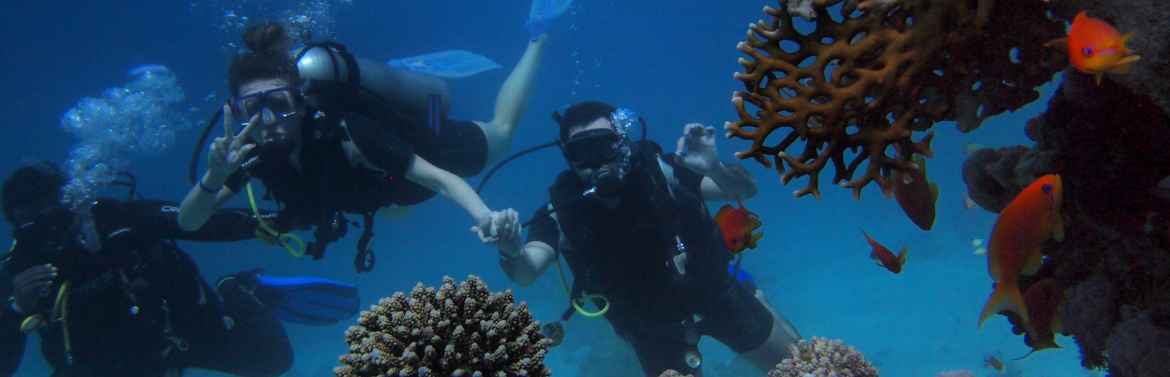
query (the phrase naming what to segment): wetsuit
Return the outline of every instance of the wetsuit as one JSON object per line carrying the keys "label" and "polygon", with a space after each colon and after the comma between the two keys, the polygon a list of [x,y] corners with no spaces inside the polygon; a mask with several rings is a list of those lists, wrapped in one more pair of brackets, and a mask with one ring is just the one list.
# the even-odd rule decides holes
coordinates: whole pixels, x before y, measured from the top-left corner
{"label": "wetsuit", "polygon": [[[348,222],[343,214],[365,214],[369,223],[377,209],[391,205],[413,205],[433,197],[436,193],[404,178],[416,154],[438,167],[462,177],[475,176],[485,167],[487,156],[487,140],[481,128],[472,121],[445,120],[438,131],[422,126],[407,124],[388,125],[356,113],[348,113],[341,117],[324,117],[306,120],[302,127],[301,170],[297,170],[284,161],[262,161],[238,172],[227,180],[227,187],[238,193],[250,178],[260,179],[268,190],[268,198],[274,199],[282,206],[275,226],[283,231],[316,227],[317,245],[326,244],[343,236]],[[311,244],[309,253],[319,258],[319,249],[315,255]]]}
{"label": "wetsuit", "polygon": [[165,202],[100,200],[93,210],[93,223],[102,247],[91,253],[78,240],[83,231],[71,213],[61,208],[44,212],[33,222],[16,225],[15,248],[4,261],[6,289],[11,290],[11,276],[39,264],[54,264],[60,274],[49,296],[26,314],[18,314],[6,305],[0,318],[0,343],[5,347],[0,371],[10,375],[18,367],[25,340],[19,329],[21,320],[32,313],[52,319],[39,330],[43,352],[57,377],[161,377],[169,370],[192,368],[210,369],[243,376],[278,376],[292,366],[292,349],[282,325],[269,309],[240,290],[216,293],[203,278],[193,260],[175,245],[173,240],[210,241],[234,241],[254,238],[255,222],[246,211],[222,210],[213,215],[206,226],[195,232],[182,232],[177,224],[177,206]]}
{"label": "wetsuit", "polygon": [[[649,142],[639,142],[634,149],[631,173],[626,177],[617,206],[610,208],[580,194],[588,188],[572,171],[564,171],[550,190],[551,205],[538,210],[529,229],[528,242],[540,241],[551,246],[566,258],[574,277],[574,295],[601,293],[610,300],[610,308],[605,316],[617,332],[632,345],[647,376],[655,376],[668,368],[689,374],[695,371],[685,363],[686,352],[694,348],[699,335],[710,335],[740,353],[755,349],[766,341],[773,324],[771,312],[755,298],[753,289],[726,273],[731,255],[719,239],[718,230],[701,199],[700,184],[703,177],[676,162],[672,155],[661,155],[661,147]],[[686,255],[681,272],[674,259],[680,254],[680,240]],[[673,171],[674,180],[668,183],[662,166]]]}

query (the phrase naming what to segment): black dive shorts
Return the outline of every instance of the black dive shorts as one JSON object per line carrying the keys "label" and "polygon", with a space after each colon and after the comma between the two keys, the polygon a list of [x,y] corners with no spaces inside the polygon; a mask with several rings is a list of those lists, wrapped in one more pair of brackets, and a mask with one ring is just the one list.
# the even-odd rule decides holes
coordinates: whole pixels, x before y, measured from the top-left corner
{"label": "black dive shorts", "polygon": [[[700,309],[701,320],[697,326],[698,334],[711,337],[726,345],[738,354],[751,351],[762,345],[770,336],[774,322],[773,314],[754,295],[754,290],[738,282],[733,282],[728,286],[705,295],[698,295],[700,302],[690,304]],[[687,374],[694,374],[697,370],[688,366],[686,362],[686,354],[692,347],[687,340],[687,329],[680,325],[672,324],[650,325],[642,321],[640,326],[617,329],[632,346],[646,376],[657,376],[665,370],[672,369]],[[641,321],[630,321],[626,323],[636,323]]]}
{"label": "black dive shorts", "polygon": [[[437,132],[432,132],[426,141],[413,146],[415,153],[434,165],[458,176],[466,178],[480,174],[483,170],[487,163],[488,151],[487,139],[482,128],[474,122],[448,119]],[[434,197],[436,193],[420,185],[412,183],[407,183],[395,190],[393,197],[396,204],[403,205],[411,205],[420,203]]]}

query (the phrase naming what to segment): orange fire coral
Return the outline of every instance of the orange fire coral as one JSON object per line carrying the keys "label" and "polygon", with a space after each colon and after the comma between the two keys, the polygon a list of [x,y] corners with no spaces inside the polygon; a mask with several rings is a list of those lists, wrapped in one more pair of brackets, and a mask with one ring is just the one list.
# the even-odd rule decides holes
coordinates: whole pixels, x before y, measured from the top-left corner
{"label": "orange fire coral", "polygon": [[[746,70],[734,76],[745,84],[745,90],[735,92],[732,99],[741,120],[726,123],[729,136],[753,141],[749,150],[736,153],[739,159],[752,158],[771,168],[771,155],[784,183],[807,175],[809,182],[795,194],[820,196],[818,174],[831,160],[836,172],[832,182],[854,190],[856,196],[872,181],[887,192],[892,171],[914,169],[913,154],[932,156],[929,133],[914,142],[913,132],[927,130],[936,122],[954,120],[964,132],[974,129],[986,118],[1019,107],[1038,98],[1036,87],[1050,80],[1064,63],[1059,52],[1045,49],[1043,43],[1063,34],[1063,24],[1048,18],[1042,0],[1017,0],[996,8],[995,1],[919,0],[887,1],[860,11],[856,0],[812,0],[811,32],[798,27],[796,17],[782,0],[780,8],[764,7],[771,22],[759,21],[749,27],[746,41],[736,47],[750,58],[739,59]],[[803,151],[793,155],[787,150],[803,140]],[[855,171],[868,160],[864,175],[854,178]],[[768,137],[782,128],[790,132],[772,140]],[[895,155],[887,154],[892,145]]]}

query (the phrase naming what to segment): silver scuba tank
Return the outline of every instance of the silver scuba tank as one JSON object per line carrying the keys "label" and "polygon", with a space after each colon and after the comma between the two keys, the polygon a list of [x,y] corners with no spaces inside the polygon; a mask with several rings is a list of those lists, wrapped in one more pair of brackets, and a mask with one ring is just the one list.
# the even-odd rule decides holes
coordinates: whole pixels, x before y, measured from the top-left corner
{"label": "silver scuba tank", "polygon": [[338,81],[349,81],[351,76],[349,59],[352,59],[356,70],[357,80],[360,86],[377,94],[398,109],[417,114],[426,114],[430,109],[431,95],[438,95],[442,113],[446,113],[450,107],[450,93],[446,82],[440,78],[414,72],[396,69],[374,61],[353,56],[338,45],[320,44],[293,49],[293,54],[296,64],[300,77],[307,80]]}

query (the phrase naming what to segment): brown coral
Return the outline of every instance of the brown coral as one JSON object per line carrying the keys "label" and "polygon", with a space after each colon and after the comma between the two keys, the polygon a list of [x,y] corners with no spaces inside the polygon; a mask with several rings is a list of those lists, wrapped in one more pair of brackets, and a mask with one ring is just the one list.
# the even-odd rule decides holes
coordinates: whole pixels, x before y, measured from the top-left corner
{"label": "brown coral", "polygon": [[[740,120],[726,124],[730,136],[753,141],[749,150],[736,153],[739,158],[753,158],[770,168],[772,156],[785,184],[796,178],[807,176],[810,181],[796,195],[819,195],[819,173],[830,160],[836,171],[832,182],[854,190],[855,196],[872,181],[887,191],[890,187],[888,171],[913,169],[912,154],[931,155],[929,134],[916,141],[911,138],[914,131],[925,131],[935,122],[955,119],[963,130],[973,129],[986,118],[1019,107],[1038,98],[1036,87],[1050,80],[1062,61],[1059,52],[1043,49],[1043,43],[1064,33],[1062,24],[1047,18],[1042,0],[1022,0],[995,7],[995,1],[907,0],[865,11],[858,10],[853,0],[812,0],[815,28],[809,32],[798,31],[793,13],[785,6],[764,8],[771,22],[759,21],[750,25],[746,41],[736,47],[751,59],[740,59],[745,71],[734,76],[745,84],[745,90],[735,92],[733,98]],[[798,141],[803,141],[803,150],[795,155],[787,151]],[[772,144],[769,136],[783,128],[789,130]],[[864,175],[854,178],[855,171],[868,160]],[[887,154],[892,145],[894,156]]]}
{"label": "brown coral", "polygon": [[768,377],[878,377],[878,372],[870,363],[865,360],[864,356],[853,348],[844,344],[839,340],[830,340],[822,338],[814,337],[810,340],[802,340],[796,344],[788,346],[790,357],[785,359],[768,373]]}
{"label": "brown coral", "polygon": [[369,310],[361,313],[358,323],[345,333],[350,352],[340,358],[341,365],[334,370],[338,377],[397,376],[523,376],[542,377],[551,375],[544,363],[550,341],[542,336],[525,303],[515,304],[511,292],[491,293],[481,278],[470,276],[460,284],[450,277],[444,277],[442,286],[437,289],[419,283],[408,295],[400,292],[383,299]]}

